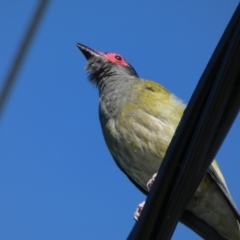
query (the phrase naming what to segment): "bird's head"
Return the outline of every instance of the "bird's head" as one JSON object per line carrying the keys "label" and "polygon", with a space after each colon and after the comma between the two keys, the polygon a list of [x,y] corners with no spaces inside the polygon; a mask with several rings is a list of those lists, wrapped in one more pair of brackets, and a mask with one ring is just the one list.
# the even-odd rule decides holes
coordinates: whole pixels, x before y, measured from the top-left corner
{"label": "bird's head", "polygon": [[77,46],[81,51],[87,60],[87,64],[86,69],[89,73],[89,79],[90,81],[98,86],[101,80],[116,76],[138,77],[138,76],[134,68],[120,55],[116,53],[112,53],[100,52],[94,50],[80,43],[77,43]]}

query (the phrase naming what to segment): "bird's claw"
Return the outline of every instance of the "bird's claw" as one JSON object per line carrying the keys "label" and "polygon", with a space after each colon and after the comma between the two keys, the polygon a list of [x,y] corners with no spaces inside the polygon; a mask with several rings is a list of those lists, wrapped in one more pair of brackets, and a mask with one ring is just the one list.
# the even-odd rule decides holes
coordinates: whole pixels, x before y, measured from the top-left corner
{"label": "bird's claw", "polygon": [[143,202],[139,204],[135,212],[134,213],[134,218],[137,222],[138,221],[141,214],[143,208],[145,204],[145,201],[143,201]]}
{"label": "bird's claw", "polygon": [[157,174],[156,172],[148,182],[147,185],[148,190],[150,190],[156,178]]}
{"label": "bird's claw", "polygon": [[[134,218],[137,222],[138,221],[142,211],[145,204],[145,201],[143,201],[143,202],[139,204],[135,212],[134,213]],[[157,174],[156,172],[148,182],[147,185],[148,190],[150,190],[156,178]]]}

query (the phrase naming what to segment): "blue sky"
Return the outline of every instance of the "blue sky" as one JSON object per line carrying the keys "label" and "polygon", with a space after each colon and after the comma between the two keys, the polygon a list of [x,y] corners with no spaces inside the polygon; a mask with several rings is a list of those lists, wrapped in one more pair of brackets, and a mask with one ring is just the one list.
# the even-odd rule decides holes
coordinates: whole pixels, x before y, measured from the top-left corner
{"label": "blue sky", "polygon": [[[5,107],[0,124],[0,240],[17,239],[126,239],[134,224],[133,213],[138,204],[146,198],[129,181],[116,166],[109,153],[103,139],[98,118],[98,92],[86,79],[84,68],[86,60],[77,48],[75,43],[80,42],[100,51],[120,53],[133,65],[140,77],[154,80],[162,84],[187,103],[221,36],[238,3],[236,0],[228,1],[109,1],[51,1],[23,63]],[[37,2],[9,0],[1,4],[0,15],[0,43],[1,64],[0,73],[0,88],[15,55]],[[240,119],[239,115],[216,157],[220,165],[236,204],[240,208],[239,176],[240,164]],[[179,223],[172,239],[200,239],[196,234]]]}

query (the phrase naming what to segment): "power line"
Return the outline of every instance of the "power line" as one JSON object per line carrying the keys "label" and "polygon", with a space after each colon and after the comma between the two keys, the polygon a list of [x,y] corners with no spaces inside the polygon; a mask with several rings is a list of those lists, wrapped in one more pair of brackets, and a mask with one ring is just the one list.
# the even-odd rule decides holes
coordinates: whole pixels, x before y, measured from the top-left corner
{"label": "power line", "polygon": [[8,73],[4,82],[2,90],[0,96],[0,115],[2,114],[4,105],[16,78],[17,73],[25,56],[31,41],[32,40],[40,21],[48,2],[48,0],[41,0],[38,5],[37,7],[30,23],[27,31],[20,46],[12,65],[9,72]]}

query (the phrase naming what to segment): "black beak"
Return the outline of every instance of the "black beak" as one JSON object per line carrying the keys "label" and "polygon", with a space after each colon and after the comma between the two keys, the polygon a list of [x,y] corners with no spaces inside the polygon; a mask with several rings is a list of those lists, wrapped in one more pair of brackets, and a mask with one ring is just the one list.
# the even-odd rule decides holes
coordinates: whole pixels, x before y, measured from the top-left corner
{"label": "black beak", "polygon": [[80,43],[77,43],[77,46],[81,51],[84,55],[87,60],[92,57],[95,56],[97,56],[102,55],[100,53]]}

